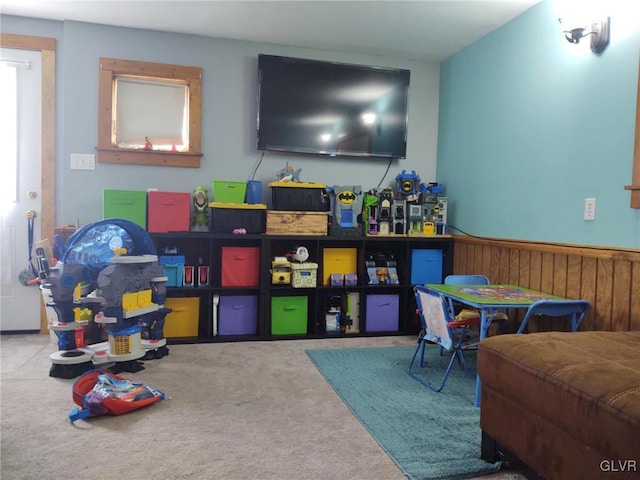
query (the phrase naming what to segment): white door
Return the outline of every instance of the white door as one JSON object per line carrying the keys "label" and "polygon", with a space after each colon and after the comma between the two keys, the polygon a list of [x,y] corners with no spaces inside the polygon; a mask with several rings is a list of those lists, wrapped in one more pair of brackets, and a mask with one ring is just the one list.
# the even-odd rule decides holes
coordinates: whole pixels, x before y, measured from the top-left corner
{"label": "white door", "polygon": [[[28,225],[27,212],[31,210],[36,212],[34,224],[33,241],[40,241],[41,153],[41,98],[42,94],[41,79],[41,52],[35,51],[0,48],[0,68],[15,69],[17,92],[17,168],[12,168],[13,157],[3,145],[0,149],[0,230],[0,332],[39,331],[41,295],[38,286],[25,286],[19,282],[19,273],[28,266]],[[0,111],[0,129],[7,132],[10,120],[2,116]],[[7,201],[1,194],[13,190],[15,185],[15,196]],[[3,82],[0,87],[4,92],[9,87]],[[37,262],[34,256],[33,265],[37,270]]]}

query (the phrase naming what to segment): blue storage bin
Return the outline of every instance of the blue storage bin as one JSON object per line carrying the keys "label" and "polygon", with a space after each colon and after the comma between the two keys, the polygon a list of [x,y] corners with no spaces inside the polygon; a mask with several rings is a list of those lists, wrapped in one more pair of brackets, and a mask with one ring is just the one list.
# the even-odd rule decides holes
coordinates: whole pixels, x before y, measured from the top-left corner
{"label": "blue storage bin", "polygon": [[411,253],[411,285],[422,285],[432,283],[442,283],[442,264],[443,254],[441,249],[413,249]]}
{"label": "blue storage bin", "polygon": [[158,262],[163,266],[164,274],[167,278],[167,287],[183,287],[184,274],[185,256],[183,255],[167,255],[165,256],[158,256]]}
{"label": "blue storage bin", "polygon": [[247,182],[246,203],[251,204],[262,204],[262,181],[250,180]]}

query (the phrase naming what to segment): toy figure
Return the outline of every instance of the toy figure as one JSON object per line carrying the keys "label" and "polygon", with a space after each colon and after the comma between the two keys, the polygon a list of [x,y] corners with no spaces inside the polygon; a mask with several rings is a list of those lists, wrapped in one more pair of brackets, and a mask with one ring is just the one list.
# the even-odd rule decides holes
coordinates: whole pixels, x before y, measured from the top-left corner
{"label": "toy figure", "polygon": [[208,206],[208,193],[206,188],[202,186],[199,186],[194,189],[193,196],[193,204],[194,208],[193,225],[192,231],[209,231],[209,224],[207,212]]}
{"label": "toy figure", "polygon": [[361,186],[357,185],[349,186],[339,186],[326,187],[330,195],[331,206],[330,208],[333,222],[332,229],[332,234],[351,234],[362,235],[362,230],[363,194]]}
{"label": "toy figure", "polygon": [[410,174],[405,171],[407,170],[402,170],[402,172],[396,176],[396,187],[395,198],[405,200],[411,202],[417,202],[419,198],[421,187],[421,181],[419,176],[414,170]]}
{"label": "toy figure", "polygon": [[378,234],[379,230],[378,224],[379,202],[378,196],[374,190],[365,193],[363,202],[364,206],[363,213],[363,218],[365,221],[365,235],[374,235]]}
{"label": "toy figure", "polygon": [[152,150],[153,146],[148,137],[145,137],[145,144],[143,148],[145,150]]}
{"label": "toy figure", "polygon": [[286,161],[286,167],[278,171],[276,175],[277,181],[288,182],[296,182],[300,183],[300,177],[301,169],[294,170],[292,166],[290,166]]}
{"label": "toy figure", "polygon": [[284,257],[275,257],[272,263],[271,273],[272,277],[272,284],[291,284],[291,263]]}
{"label": "toy figure", "polygon": [[309,258],[309,254],[308,249],[304,246],[297,246],[291,250],[286,253],[285,256],[290,262],[305,263]]}

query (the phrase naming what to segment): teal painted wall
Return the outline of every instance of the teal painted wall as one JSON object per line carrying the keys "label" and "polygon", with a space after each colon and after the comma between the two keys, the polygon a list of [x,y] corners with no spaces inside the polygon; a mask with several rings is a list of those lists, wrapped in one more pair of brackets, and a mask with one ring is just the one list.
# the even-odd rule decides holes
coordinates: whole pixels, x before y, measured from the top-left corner
{"label": "teal painted wall", "polygon": [[[553,3],[545,0],[509,23],[441,63],[437,180],[445,185],[449,203],[449,222],[471,235],[516,239],[640,248],[640,210],[630,208],[630,192],[622,188],[631,183],[640,42],[640,29],[636,14],[636,25],[629,28],[628,19],[611,15],[611,43],[601,55],[591,54],[587,44],[571,45],[562,37]],[[584,200],[587,196],[597,198],[596,221],[583,221]]]}

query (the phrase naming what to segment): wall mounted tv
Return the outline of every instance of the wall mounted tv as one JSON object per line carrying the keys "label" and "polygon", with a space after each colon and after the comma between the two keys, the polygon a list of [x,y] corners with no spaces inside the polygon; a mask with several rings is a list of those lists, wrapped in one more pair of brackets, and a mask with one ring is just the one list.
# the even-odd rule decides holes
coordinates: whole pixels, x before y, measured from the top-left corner
{"label": "wall mounted tv", "polygon": [[259,82],[258,91],[257,150],[354,157],[406,158],[408,95],[411,71],[405,70],[356,65],[259,54],[258,63]]}

